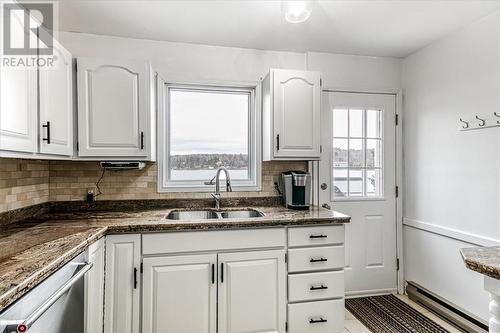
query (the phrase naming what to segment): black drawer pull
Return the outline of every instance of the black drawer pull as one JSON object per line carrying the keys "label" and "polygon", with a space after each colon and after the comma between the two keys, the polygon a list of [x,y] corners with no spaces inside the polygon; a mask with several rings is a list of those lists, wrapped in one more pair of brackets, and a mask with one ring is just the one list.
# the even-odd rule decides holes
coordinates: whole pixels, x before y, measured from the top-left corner
{"label": "black drawer pull", "polygon": [[321,319],[312,319],[312,317],[309,321],[310,324],[322,323],[326,323],[327,321],[327,320],[321,317],[319,318]]}
{"label": "black drawer pull", "polygon": [[326,238],[327,238],[327,235],[321,234],[319,235],[310,235],[309,238],[311,239]]}
{"label": "black drawer pull", "polygon": [[323,285],[317,286],[312,286],[311,285],[310,290],[314,291],[315,290],[321,290],[328,289],[328,287],[322,284]]}
{"label": "black drawer pull", "polygon": [[311,258],[310,261],[311,263],[320,262],[326,262],[327,260],[326,258],[322,258],[314,259],[316,258]]}

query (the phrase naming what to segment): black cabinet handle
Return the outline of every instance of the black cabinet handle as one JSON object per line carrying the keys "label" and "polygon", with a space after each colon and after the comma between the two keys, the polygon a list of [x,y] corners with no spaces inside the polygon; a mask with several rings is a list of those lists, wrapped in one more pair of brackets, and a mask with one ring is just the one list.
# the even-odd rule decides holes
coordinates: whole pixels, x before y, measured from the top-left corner
{"label": "black cabinet handle", "polygon": [[141,131],[140,137],[141,143],[141,148],[140,148],[141,150],[144,149],[144,132]]}
{"label": "black cabinet handle", "polygon": [[215,264],[212,264],[211,270],[212,268],[211,275],[211,281],[213,285],[215,282]]}
{"label": "black cabinet handle", "polygon": [[277,139],[276,137],[277,143],[277,150],[281,149],[280,148],[280,140],[279,142],[280,138],[279,134],[277,134]]}
{"label": "black cabinet handle", "polygon": [[319,235],[310,235],[309,238],[312,239],[323,238],[327,238],[327,235],[321,234]]}
{"label": "black cabinet handle", "polygon": [[137,279],[137,272],[138,272],[137,268],[134,268],[134,289],[137,289],[138,280]]}
{"label": "black cabinet handle", "polygon": [[47,137],[42,139],[42,140],[47,142],[47,144],[50,144],[50,121],[46,121],[48,122],[44,125],[41,126],[47,129]]}
{"label": "black cabinet handle", "polygon": [[327,260],[326,258],[322,258],[314,259],[316,258],[311,258],[310,261],[311,263],[320,262],[326,262]]}
{"label": "black cabinet handle", "polygon": [[224,281],[224,265],[225,264],[221,263],[221,274],[220,272],[221,276],[221,283],[225,282]]}
{"label": "black cabinet handle", "polygon": [[327,320],[321,317],[319,318],[321,319],[312,319],[312,317],[309,321],[310,324],[321,323],[326,323],[327,321]]}
{"label": "black cabinet handle", "polygon": [[317,286],[311,286],[310,289],[312,291],[317,290],[321,290],[328,289],[328,287],[322,284],[323,285]]}

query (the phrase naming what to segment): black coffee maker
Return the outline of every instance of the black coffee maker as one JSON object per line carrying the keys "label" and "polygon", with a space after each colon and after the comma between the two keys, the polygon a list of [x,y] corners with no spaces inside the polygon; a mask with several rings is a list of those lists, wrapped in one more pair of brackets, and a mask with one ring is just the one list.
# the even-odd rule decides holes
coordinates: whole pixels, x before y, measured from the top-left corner
{"label": "black coffee maker", "polygon": [[291,209],[304,210],[309,209],[311,200],[311,176],[309,173],[302,171],[288,171],[282,173],[279,180],[279,186],[282,196],[284,206]]}

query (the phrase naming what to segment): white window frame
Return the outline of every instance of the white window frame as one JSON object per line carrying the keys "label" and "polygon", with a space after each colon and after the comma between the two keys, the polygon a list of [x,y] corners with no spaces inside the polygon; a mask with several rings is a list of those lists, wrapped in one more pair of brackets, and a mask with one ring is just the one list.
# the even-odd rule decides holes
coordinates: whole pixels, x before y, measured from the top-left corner
{"label": "white window frame", "polygon": [[[374,107],[368,108],[365,106],[342,106],[335,109],[347,109],[348,113],[347,133],[346,137],[332,135],[331,140],[338,139],[358,139],[362,140],[363,158],[364,162],[362,167],[353,167],[349,166],[349,145],[348,143],[347,156],[348,161],[346,168],[340,167],[336,169],[344,169],[348,170],[347,176],[348,188],[348,195],[344,197],[338,197],[334,195],[335,182],[334,179],[334,157],[332,152],[330,159],[332,186],[330,192],[330,200],[333,202],[360,201],[385,201],[385,178],[384,180],[385,167],[384,163],[385,159],[384,153],[385,135],[385,110],[381,107]],[[371,169],[375,170],[377,169],[381,171],[380,181],[381,186],[379,195],[369,196],[364,195],[358,196],[349,196],[349,170],[358,170],[362,171],[363,184],[363,188],[365,191],[366,181],[366,172]],[[380,162],[380,166],[371,168],[366,166],[366,144],[368,139],[373,139],[380,140],[380,151],[381,157]],[[380,124],[380,138],[368,137],[366,133],[367,129],[367,121],[366,112],[371,109],[381,111]],[[363,110],[363,124],[362,137],[350,136],[350,110],[355,109]],[[333,108],[332,113],[336,111]]]}
{"label": "white window frame", "polygon": [[[214,192],[214,185],[204,185],[203,182],[211,180],[173,180],[169,179],[170,161],[170,106],[169,95],[170,89],[180,89],[190,91],[215,91],[231,93],[232,92],[243,92],[250,93],[248,142],[249,146],[248,154],[249,164],[249,180],[231,180],[232,188],[233,191],[261,191],[261,173],[262,151],[261,146],[260,83],[246,84],[224,84],[170,83],[165,83],[159,90],[159,94],[164,96],[158,96],[160,102],[158,116],[158,192]],[[217,173],[215,169],[213,176]]]}

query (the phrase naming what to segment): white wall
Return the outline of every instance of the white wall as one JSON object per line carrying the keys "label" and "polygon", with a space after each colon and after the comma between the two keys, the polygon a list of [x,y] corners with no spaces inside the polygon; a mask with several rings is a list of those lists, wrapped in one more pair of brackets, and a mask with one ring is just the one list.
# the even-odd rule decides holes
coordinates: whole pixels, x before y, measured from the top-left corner
{"label": "white wall", "polygon": [[301,53],[258,50],[180,43],[146,40],[66,32],[59,32],[59,41],[76,57],[106,57],[130,59],[146,59],[150,61],[157,72],[168,82],[180,81],[185,82],[256,82],[267,73],[270,67],[279,68],[306,69],[305,54]]}
{"label": "white wall", "polygon": [[[405,239],[406,279],[418,283],[478,316],[487,319],[487,295],[482,290],[482,279],[479,274],[467,272],[460,259],[459,248],[476,245],[500,244],[500,128],[494,128],[475,131],[461,132],[459,118],[472,119],[475,115],[491,117],[495,111],[500,111],[500,14],[497,12],[432,44],[403,60],[402,80],[405,91],[404,114],[405,201]],[[440,237],[442,245],[438,248],[432,247],[437,253],[430,253],[428,246],[435,243],[435,237]],[[426,265],[441,269],[441,274],[435,273],[424,274]],[[440,234],[440,236],[432,235],[429,231]],[[465,241],[461,242],[445,236]]]}
{"label": "white wall", "polygon": [[307,52],[307,69],[319,71],[323,74],[323,87],[334,89],[371,90],[390,91],[399,89],[401,86],[401,60],[396,58],[363,56],[312,52]]}

